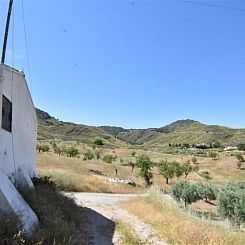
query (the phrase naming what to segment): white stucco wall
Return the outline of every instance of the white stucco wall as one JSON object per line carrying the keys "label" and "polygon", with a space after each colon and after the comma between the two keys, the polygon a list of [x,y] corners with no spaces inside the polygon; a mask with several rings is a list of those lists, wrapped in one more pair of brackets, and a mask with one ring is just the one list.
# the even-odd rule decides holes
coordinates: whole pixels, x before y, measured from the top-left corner
{"label": "white stucco wall", "polygon": [[[5,65],[0,65],[0,172],[11,178],[15,182],[19,170],[22,169],[31,177],[35,177],[35,156],[37,133],[37,124],[36,113],[28,87],[25,78],[24,73],[13,69]],[[11,133],[1,128],[2,118],[2,94],[12,102],[12,131]]]}

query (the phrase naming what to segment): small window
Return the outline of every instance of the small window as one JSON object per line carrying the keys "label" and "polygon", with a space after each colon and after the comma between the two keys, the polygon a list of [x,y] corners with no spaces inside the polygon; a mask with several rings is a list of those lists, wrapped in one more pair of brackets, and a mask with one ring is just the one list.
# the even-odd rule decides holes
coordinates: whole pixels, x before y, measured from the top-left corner
{"label": "small window", "polygon": [[12,130],[12,104],[3,94],[2,99],[2,128],[8,131],[9,132],[13,131]]}

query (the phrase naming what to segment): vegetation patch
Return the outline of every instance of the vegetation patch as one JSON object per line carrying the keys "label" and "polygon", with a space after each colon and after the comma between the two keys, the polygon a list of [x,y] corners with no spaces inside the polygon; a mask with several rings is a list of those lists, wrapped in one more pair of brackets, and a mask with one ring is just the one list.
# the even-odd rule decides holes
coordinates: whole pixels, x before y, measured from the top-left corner
{"label": "vegetation patch", "polygon": [[43,244],[47,245],[60,244],[86,244],[87,238],[84,225],[85,225],[85,221],[83,217],[83,208],[77,206],[74,201],[64,196],[56,190],[53,182],[50,182],[48,178],[36,179],[34,182],[36,186],[34,190],[21,190],[21,194],[37,215],[39,220],[39,228],[32,238],[28,240],[23,236],[20,225],[16,217],[3,214],[0,215],[0,243],[3,244],[19,245],[24,244]]}
{"label": "vegetation patch", "polygon": [[128,211],[152,226],[158,234],[159,236],[163,236],[169,244],[205,244],[240,245],[245,244],[245,234],[236,229],[228,228],[222,225],[220,226],[214,224],[210,221],[198,218],[179,208],[172,199],[165,195],[159,190],[155,188],[151,188],[148,197],[132,201],[124,204],[124,208]]}

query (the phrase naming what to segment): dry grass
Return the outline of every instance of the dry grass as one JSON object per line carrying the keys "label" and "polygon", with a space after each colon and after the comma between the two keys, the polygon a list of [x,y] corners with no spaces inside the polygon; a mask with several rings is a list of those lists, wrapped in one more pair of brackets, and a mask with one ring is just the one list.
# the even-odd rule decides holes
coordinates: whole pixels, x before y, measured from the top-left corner
{"label": "dry grass", "polygon": [[21,231],[21,225],[18,219],[15,215],[9,213],[5,213],[1,211],[0,214],[0,244],[12,244],[14,245],[21,244],[22,241],[25,241],[23,234]]}
{"label": "dry grass", "polygon": [[116,220],[116,232],[120,234],[122,237],[121,241],[120,239],[120,244],[125,245],[141,245],[143,244],[137,236],[132,230],[128,225],[119,220]]}
{"label": "dry grass", "polygon": [[218,245],[240,245],[245,244],[245,235],[244,233],[227,228],[218,226],[210,222],[193,216],[181,210],[168,200],[161,197],[162,196],[159,191],[151,191],[150,196],[146,199],[140,199],[129,202],[124,205],[124,208],[128,211],[152,226],[156,231],[160,235],[167,240],[170,244],[188,244],[209,245],[213,244]]}
{"label": "dry grass", "polygon": [[[46,175],[51,176],[51,179],[56,182],[58,188],[66,191],[89,192],[121,193],[137,193],[142,191],[142,187],[135,187],[112,183],[109,182],[107,177],[95,175],[89,172],[89,169],[99,170],[104,174],[108,176],[113,177],[129,178],[133,180],[138,184],[142,185],[142,180],[137,177],[137,172],[131,173],[131,168],[127,166],[120,166],[118,162],[117,165],[109,164],[105,163],[100,160],[98,161],[94,160],[88,161],[84,161],[80,158],[72,158],[64,156],[59,157],[52,153],[42,153],[37,155],[37,168],[39,175]],[[115,175],[115,165],[118,170],[118,176]]]}
{"label": "dry grass", "polygon": [[74,201],[62,195],[51,186],[47,184],[41,184],[40,183],[32,190],[22,190],[21,193],[28,203],[38,216],[39,222],[39,228],[31,239],[26,239],[21,231],[21,227],[17,218],[8,214],[0,217],[0,244],[18,245],[27,244],[34,245],[73,244],[87,244],[87,235],[85,229],[85,221],[83,217],[83,209],[75,204]]}

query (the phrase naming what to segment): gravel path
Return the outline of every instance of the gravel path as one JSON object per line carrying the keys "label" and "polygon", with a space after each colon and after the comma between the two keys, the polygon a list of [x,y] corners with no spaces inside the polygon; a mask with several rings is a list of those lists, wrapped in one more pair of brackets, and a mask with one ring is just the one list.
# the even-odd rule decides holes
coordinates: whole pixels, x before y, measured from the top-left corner
{"label": "gravel path", "polygon": [[152,229],[150,225],[146,224],[124,210],[119,206],[121,203],[137,197],[139,195],[129,194],[117,194],[95,193],[65,193],[65,195],[70,197],[74,199],[77,204],[83,206],[85,211],[85,215],[88,222],[89,245],[109,245],[113,244],[118,245],[122,245],[122,235],[115,233],[115,220],[119,220],[131,227],[134,232],[141,240],[142,244],[157,245],[163,245],[168,244],[157,236]]}

